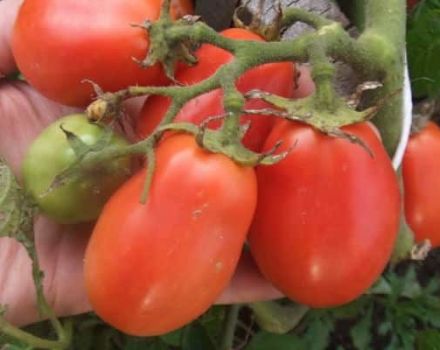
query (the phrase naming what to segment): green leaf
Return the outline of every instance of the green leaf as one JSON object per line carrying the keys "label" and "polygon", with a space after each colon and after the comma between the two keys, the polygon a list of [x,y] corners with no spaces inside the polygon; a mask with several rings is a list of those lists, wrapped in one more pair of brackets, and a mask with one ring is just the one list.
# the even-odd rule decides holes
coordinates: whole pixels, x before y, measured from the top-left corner
{"label": "green leaf", "polygon": [[123,350],[168,350],[169,348],[159,337],[155,338],[142,338],[130,337],[123,348]]}
{"label": "green leaf", "polygon": [[326,349],[330,340],[330,334],[334,328],[334,321],[335,321],[327,311],[314,310],[308,318],[308,327],[306,331],[303,335],[303,340],[305,345],[308,350],[322,350]]}
{"label": "green leaf", "polygon": [[426,302],[426,306],[427,306],[424,314],[426,323],[431,326],[440,329],[440,303],[437,297],[436,299],[431,302],[431,298],[429,298]]}
{"label": "green leaf", "polygon": [[204,329],[208,337],[215,343],[219,342],[219,338],[222,336],[223,326],[226,314],[226,310],[225,306],[213,306],[202,316],[197,321]]}
{"label": "green leaf", "polygon": [[194,323],[185,328],[184,334],[182,342],[182,350],[215,350],[216,348],[207,334],[205,329],[199,323]]}
{"label": "green leaf", "polygon": [[367,311],[366,315],[351,329],[350,333],[353,343],[357,349],[368,349],[372,339],[372,321],[373,309],[371,306]]}
{"label": "green leaf", "polygon": [[0,237],[9,237],[14,238],[21,242],[32,236],[33,228],[33,223],[34,207],[18,184],[12,172],[3,160],[0,158]]}
{"label": "green leaf", "polygon": [[265,332],[260,332],[255,336],[245,349],[246,350],[299,350],[306,349],[298,337],[293,335],[285,334],[282,335]]}
{"label": "green leaf", "polygon": [[275,301],[263,301],[249,304],[248,305],[252,310],[254,312],[257,323],[261,329],[271,333],[282,334],[286,333],[295,328],[309,310],[309,308],[303,305],[292,303],[288,305],[281,305]]}
{"label": "green leaf", "polygon": [[417,350],[440,350],[440,332],[435,330],[428,330],[420,332],[417,335],[417,340],[416,342],[417,346]]}
{"label": "green leaf", "polygon": [[413,93],[417,97],[422,97],[426,96],[435,97],[440,95],[440,19],[440,0],[426,0],[421,2],[408,21],[407,42],[408,57]]}
{"label": "green leaf", "polygon": [[386,317],[386,321],[382,322],[378,328],[379,335],[384,335],[391,331],[392,329],[392,323]]}
{"label": "green leaf", "polygon": [[180,346],[181,342],[183,338],[183,332],[185,328],[181,328],[174,331],[161,336],[162,337],[160,337],[163,342],[169,345],[177,347]]}
{"label": "green leaf", "polygon": [[357,317],[364,314],[367,306],[371,305],[372,299],[371,295],[366,295],[348,304],[334,308],[330,309],[331,314],[337,319],[351,319]]}
{"label": "green leaf", "polygon": [[392,291],[392,289],[388,281],[382,276],[375,282],[375,283],[367,292],[367,294],[390,294]]}
{"label": "green leaf", "polygon": [[5,350],[33,350],[33,348],[26,345],[18,345],[12,344],[8,344],[6,345],[5,345],[0,349]]}

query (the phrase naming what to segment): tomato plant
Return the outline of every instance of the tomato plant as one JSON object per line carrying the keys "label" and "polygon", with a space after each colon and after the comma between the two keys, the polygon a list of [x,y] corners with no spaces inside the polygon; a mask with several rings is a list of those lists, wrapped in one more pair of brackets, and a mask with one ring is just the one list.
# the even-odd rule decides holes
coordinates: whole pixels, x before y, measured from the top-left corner
{"label": "tomato plant", "polygon": [[400,201],[398,185],[391,163],[379,139],[371,127],[365,123],[345,127],[344,131],[360,137],[372,153],[372,157],[361,145],[325,135],[304,124],[283,121],[275,127],[265,144],[264,149],[271,149],[279,139],[283,141],[280,151],[293,147],[288,157],[275,165],[257,168],[258,190],[258,205],[249,238],[251,250],[261,271],[280,290],[295,301],[314,307],[329,307],[346,303],[358,297],[378,278],[388,261],[395,241],[399,223]]}
{"label": "tomato plant", "polygon": [[434,247],[440,246],[440,179],[438,171],[440,168],[440,128],[433,122],[429,122],[421,131],[416,133],[411,136],[404,156],[402,166],[404,185],[405,213],[408,223],[414,232],[417,241],[419,242],[425,239],[429,239]]}
{"label": "tomato plant", "polygon": [[[253,220],[250,247],[264,275],[291,299],[316,307],[334,306],[354,299],[369,287],[384,268],[396,236],[400,200],[394,174],[381,143],[365,123],[344,128],[364,142],[365,148],[341,138],[325,136],[308,126],[271,118],[237,113],[245,100],[241,93],[257,88],[279,95],[261,94],[261,98],[274,103],[269,106],[258,100],[247,101],[246,109],[279,108],[263,114],[276,114],[329,130],[364,120],[376,111],[384,143],[391,154],[398,143],[401,125],[401,95],[406,12],[403,0],[353,1],[359,23],[357,36],[348,35],[341,24],[327,17],[337,5],[331,1],[323,16],[300,9],[295,2],[290,10],[271,6],[256,15],[274,14],[272,23],[256,17],[246,1],[241,3],[239,20],[264,33],[279,31],[284,40],[267,42],[242,29],[231,29],[220,36],[204,22],[192,18],[174,25],[164,16],[157,21],[157,0],[148,1],[155,15],[146,14],[147,0],[130,2],[104,1],[99,5],[69,0],[65,2],[26,0],[18,19],[13,46],[18,60],[29,63],[29,82],[34,74],[40,78],[44,95],[50,96],[50,84],[65,103],[76,104],[77,92],[74,84],[88,77],[107,91],[137,84],[134,88],[98,97],[91,114],[116,118],[122,100],[157,92],[185,106],[175,120],[201,124],[206,118],[230,112],[220,132],[210,131],[196,137],[167,131],[167,138],[150,137],[122,150],[127,153],[157,155],[156,169],[146,204],[139,203],[145,180],[145,170],[131,179],[107,202],[88,247],[85,262],[86,285],[91,305],[104,320],[126,333],[137,335],[158,335],[184,325],[204,312],[227,284],[235,268],[245,236]],[[358,314],[345,310],[345,317],[366,316],[358,322],[349,320],[357,328],[344,333],[343,345],[328,340],[340,338],[340,324],[332,325],[338,310],[310,310],[305,305],[273,302],[255,304],[240,315],[238,306],[227,307],[224,330],[191,346],[186,341],[188,334],[205,334],[200,320],[169,336],[153,339],[128,337],[125,344],[113,328],[110,335],[98,334],[111,347],[172,347],[213,349],[297,347],[312,348],[368,348],[392,348],[395,343],[391,328],[397,325],[401,334],[411,327],[435,327],[436,317],[423,324],[419,316],[430,309],[429,299],[404,304],[411,315],[396,309],[401,297],[418,299],[417,291],[392,286],[398,277],[385,275],[360,303]],[[33,240],[32,207],[10,173],[0,177],[10,188],[1,191],[0,201],[9,200],[0,210],[0,235],[14,237],[24,245],[30,255],[42,317],[48,317],[57,339],[46,341],[16,331],[3,320],[3,308],[0,308],[0,332],[29,341],[32,348],[70,349],[70,322],[58,321],[45,299]],[[177,67],[177,78],[182,84],[155,89],[150,86],[165,80],[158,67],[132,73],[132,57],[143,59],[151,40],[156,51],[150,60],[161,59],[166,65],[190,48],[201,46],[195,67]],[[239,267],[228,292],[237,302],[248,302],[256,296],[280,295],[258,273]],[[334,86],[340,72],[334,62],[348,64],[359,80],[383,82],[382,88],[369,94],[356,109],[356,99],[345,99],[356,88],[347,83],[347,93]],[[164,119],[169,100],[155,96],[147,101],[137,125],[139,136],[146,137]],[[67,260],[44,256],[44,266],[62,272],[84,262],[81,253],[74,262],[68,252]],[[307,83],[293,94],[294,62],[309,63],[311,74],[301,76]],[[56,311],[80,308],[75,293],[60,297],[48,294],[49,300],[57,300]],[[71,200],[97,175],[87,172],[87,160],[79,166],[91,177],[82,178],[74,192],[65,194]],[[120,153],[120,148],[98,148],[92,159],[105,161]],[[390,345],[378,346],[359,331],[358,325],[389,340]],[[244,140],[246,146],[258,152],[270,133],[261,155],[241,147],[240,123],[253,122]],[[288,331],[300,323],[300,327],[277,342],[272,334],[257,333],[260,326],[263,330]],[[300,21],[313,29],[292,39],[290,27]],[[293,149],[282,162],[264,169],[261,164],[272,164],[282,158],[273,155],[282,140],[281,150]],[[67,150],[78,155],[85,146],[70,134]],[[402,316],[375,327],[370,324],[393,310]],[[150,17],[149,33],[128,24],[141,22]],[[44,102],[31,93],[29,101],[38,113]],[[89,102],[92,90],[88,88],[78,105]],[[234,161],[247,166],[259,164],[257,180],[253,169],[237,165]],[[22,208],[29,221],[25,222],[14,208]],[[49,292],[57,291],[57,278],[53,278]],[[91,67],[84,77],[74,69]],[[376,298],[375,293],[380,293],[378,305],[364,302]],[[402,342],[407,350],[414,340],[408,337]],[[221,124],[218,119],[208,126],[215,129]],[[19,43],[21,32],[29,43]],[[220,84],[224,90],[209,91]],[[385,95],[391,103],[380,104]],[[368,83],[356,91],[375,86]],[[236,338],[246,332],[243,343]],[[40,162],[49,169],[54,164]],[[90,199],[80,198],[83,206]],[[99,176],[99,186],[106,182]],[[66,5],[69,11],[57,10]],[[77,215],[73,208],[69,218]],[[180,128],[169,124],[166,129]],[[213,342],[222,339],[220,347]],[[108,162],[101,165],[107,171]]]}
{"label": "tomato plant", "polygon": [[224,155],[209,153],[199,147],[191,135],[177,134],[164,139],[157,149],[157,164],[147,202],[143,205],[139,200],[145,180],[145,170],[138,173],[114,194],[105,207],[95,228],[88,246],[85,259],[85,275],[89,300],[97,314],[116,328],[133,335],[157,335],[180,327],[194,319],[208,309],[228,283],[235,269],[256,206],[256,177],[253,169],[241,167]]}
{"label": "tomato plant", "polygon": [[[18,66],[27,81],[46,97],[66,105],[84,106],[91,102],[94,92],[90,83],[83,82],[87,79],[95,82],[105,91],[114,91],[136,84],[147,85],[164,84],[166,80],[161,67],[157,65],[143,69],[132,58],[141,60],[146,56],[149,42],[145,29],[133,27],[133,24],[141,24],[146,20],[154,20],[158,18],[162,0],[136,0],[132,1],[116,0],[97,1],[81,0],[25,0],[19,12],[15,25],[12,42],[13,53]],[[179,15],[190,9],[188,1],[174,1],[173,12]]]}
{"label": "tomato plant", "polygon": [[[258,89],[288,97],[292,95],[294,86],[294,64],[287,62],[260,65],[246,72],[237,80],[237,87],[242,93],[254,89]],[[222,65],[232,60],[233,54],[214,46],[205,44],[196,53],[199,62],[194,66],[180,69],[176,75],[176,79],[183,84],[190,85],[197,83],[207,78],[217,71]],[[222,104],[222,98],[223,94],[221,90],[215,90],[199,96],[187,102],[177,115],[175,120],[200,124],[209,117],[221,115],[224,111]],[[161,96],[153,96],[146,101],[137,124],[137,132],[141,138],[150,134],[160,122],[170,105],[170,100]],[[256,116],[242,115],[242,124],[251,121],[251,126],[243,141],[246,146],[255,151],[260,149],[275,121],[273,117],[261,115]],[[235,39],[261,41],[261,37],[244,29],[233,28],[221,32],[224,37]],[[252,100],[247,102],[245,108],[250,109],[260,109],[268,106],[262,100]],[[218,127],[221,123],[217,120],[209,124],[210,127]]]}
{"label": "tomato plant", "polygon": [[[64,223],[75,223],[93,220],[97,218],[105,202],[109,197],[129,176],[131,162],[129,158],[122,158],[94,167],[83,169],[79,177],[49,191],[51,185],[56,176],[77,160],[74,149],[70,145],[62,128],[69,132],[74,133],[81,141],[90,146],[94,145],[107,137],[105,129],[88,121],[85,115],[76,114],[64,117],[49,125],[37,138],[31,145],[25,157],[23,165],[23,179],[26,190],[30,192],[36,202],[45,213],[59,222]],[[121,136],[113,135],[109,138],[108,145],[124,145],[128,143]]]}

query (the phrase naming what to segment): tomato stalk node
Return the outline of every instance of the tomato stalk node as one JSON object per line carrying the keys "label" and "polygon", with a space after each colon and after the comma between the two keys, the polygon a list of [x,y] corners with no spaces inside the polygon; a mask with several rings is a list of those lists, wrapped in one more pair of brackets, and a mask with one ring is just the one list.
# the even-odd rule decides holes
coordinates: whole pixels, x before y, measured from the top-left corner
{"label": "tomato stalk node", "polygon": [[96,96],[96,100],[89,104],[86,110],[86,114],[89,119],[93,121],[101,122],[101,121],[105,122],[113,120],[121,116],[122,108],[122,103],[126,95],[116,93],[104,92],[99,85],[92,81],[87,79],[82,82],[91,84],[95,92]]}

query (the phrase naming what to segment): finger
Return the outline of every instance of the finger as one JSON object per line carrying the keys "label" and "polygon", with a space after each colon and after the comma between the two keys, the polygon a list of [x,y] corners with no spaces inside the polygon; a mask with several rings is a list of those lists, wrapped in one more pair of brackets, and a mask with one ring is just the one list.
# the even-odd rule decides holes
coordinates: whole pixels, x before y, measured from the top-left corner
{"label": "finger", "polygon": [[16,69],[15,63],[12,55],[11,48],[11,38],[12,30],[18,10],[18,9],[22,2],[22,0],[2,0],[0,3],[0,77],[8,74],[12,72]]}
{"label": "finger", "polygon": [[8,84],[4,82],[0,84],[0,154],[12,168],[16,175],[19,175],[19,171],[20,165],[26,151],[30,144],[43,129],[54,120],[63,115],[71,113],[76,109],[59,105],[43,97],[25,83],[19,82]]}
{"label": "finger", "polygon": [[218,304],[248,303],[265,300],[275,299],[283,297],[282,293],[276,289],[263,277],[250,254],[247,252],[243,252],[237,269],[229,285],[216,302]]}
{"label": "finger", "polygon": [[297,65],[298,76],[297,79],[297,86],[293,93],[293,98],[303,98],[311,95],[315,90],[315,85],[312,78],[309,66],[304,64],[300,65]]}
{"label": "finger", "polygon": [[[84,289],[82,285],[82,261],[89,231],[85,232],[78,227],[62,226],[53,223],[46,219],[41,218],[36,221],[35,234],[38,252],[41,259],[41,264],[45,274],[45,287],[48,298],[60,315],[65,315],[84,311],[89,308],[86,301]],[[12,84],[0,83],[0,155],[5,158],[18,176],[23,157],[29,145],[42,129],[61,115],[73,112],[73,109],[61,106],[44,98],[24,83],[18,82]],[[31,264],[24,249],[12,239],[0,238],[0,303],[8,306],[6,318],[20,325],[36,321],[38,317],[35,301],[35,293],[31,277]]]}
{"label": "finger", "polygon": [[[72,315],[89,311],[90,307],[87,301],[83,279],[82,262],[91,227],[87,225],[67,226],[58,225],[41,216],[35,221],[36,244],[41,267],[44,272],[44,288],[46,297],[49,303],[54,309],[57,315],[62,316]],[[31,263],[24,248],[12,239],[6,238],[0,238],[0,304],[7,306],[6,319],[16,325],[21,326],[35,322],[40,319],[36,305],[35,290],[32,279]]]}

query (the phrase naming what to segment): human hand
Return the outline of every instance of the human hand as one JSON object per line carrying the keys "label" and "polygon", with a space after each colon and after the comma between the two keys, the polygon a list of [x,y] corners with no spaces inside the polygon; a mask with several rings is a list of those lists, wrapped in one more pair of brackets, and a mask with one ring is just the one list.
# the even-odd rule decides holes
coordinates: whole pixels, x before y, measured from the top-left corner
{"label": "human hand", "polygon": [[[93,225],[59,225],[41,214],[35,221],[35,239],[41,267],[45,274],[44,283],[45,292],[49,303],[54,309],[57,315],[64,316],[85,312],[91,310],[87,299],[83,279],[83,260],[85,248]],[[20,164],[29,145],[46,126],[61,116],[74,112],[75,109],[60,105],[45,98],[25,83],[0,80],[0,154],[11,167],[20,180]],[[8,320],[17,325],[29,324],[38,320],[34,289],[31,274],[31,265],[25,251],[18,243],[8,238],[0,238],[0,304],[8,306],[6,316]],[[276,290],[262,277],[248,253],[244,253],[236,272],[229,286],[219,298],[217,303],[243,303],[280,297],[281,293]],[[11,31],[17,10],[22,0],[0,0],[0,76],[14,72],[15,66],[10,47]],[[140,104],[137,100],[126,106],[128,114],[135,115],[138,111]]]}

